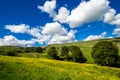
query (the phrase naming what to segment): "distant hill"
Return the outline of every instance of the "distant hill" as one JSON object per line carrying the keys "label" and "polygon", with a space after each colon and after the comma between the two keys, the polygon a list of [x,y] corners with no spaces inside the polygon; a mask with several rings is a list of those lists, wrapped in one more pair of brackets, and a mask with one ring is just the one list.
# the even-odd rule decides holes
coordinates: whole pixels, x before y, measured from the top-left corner
{"label": "distant hill", "polygon": [[[75,42],[71,43],[57,44],[47,45],[46,48],[47,49],[52,46],[55,46],[58,52],[60,52],[61,47],[64,46],[68,46],[68,47],[72,45],[76,45],[76,46],[80,47],[84,55],[87,59],[87,63],[94,63],[92,58],[91,55],[91,51],[93,46],[98,42],[104,40],[111,41],[117,44],[117,45],[119,49],[119,55],[120,53],[120,38],[112,38],[108,39],[102,39],[87,41]],[[7,51],[12,50],[18,50],[18,51],[23,53],[18,55],[24,57],[42,57],[46,58],[46,54],[47,55],[45,51],[44,54],[40,54],[34,53],[34,51],[32,48],[28,49],[22,48],[24,47],[14,46],[0,46],[0,50],[5,50],[5,51],[9,50]],[[31,53],[32,54],[27,54],[23,52],[27,52],[26,51]]]}
{"label": "distant hill", "polygon": [[116,43],[119,49],[119,55],[120,53],[120,38],[112,38],[108,39],[100,39],[88,41],[75,42],[71,43],[57,44],[48,45],[47,48],[53,46],[55,46],[59,52],[62,46],[68,46],[68,47],[72,45],[76,45],[76,46],[80,47],[83,53],[87,59],[88,60],[87,63],[93,63],[93,60],[91,56],[91,52],[92,48],[97,42],[105,40],[108,41],[113,41],[111,42]]}
{"label": "distant hill", "polygon": [[70,62],[60,61],[53,60],[40,58],[40,59],[31,58],[15,57],[0,56],[0,80],[120,80],[120,68],[105,67],[94,65],[96,64],[83,64]]}

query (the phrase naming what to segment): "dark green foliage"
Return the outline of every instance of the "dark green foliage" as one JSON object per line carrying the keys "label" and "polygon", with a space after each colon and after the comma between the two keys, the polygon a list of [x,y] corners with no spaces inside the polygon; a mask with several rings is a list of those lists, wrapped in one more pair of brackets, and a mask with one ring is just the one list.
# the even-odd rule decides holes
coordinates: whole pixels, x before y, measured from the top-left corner
{"label": "dark green foliage", "polygon": [[54,59],[58,59],[57,52],[55,47],[50,47],[47,52],[48,53],[48,57]]}
{"label": "dark green foliage", "polygon": [[35,52],[35,48],[33,47],[25,47],[24,50],[26,53]]}
{"label": "dark green foliage", "polygon": [[44,52],[43,51],[43,48],[41,47],[35,47],[35,52],[40,53]]}
{"label": "dark green foliage", "polygon": [[73,58],[74,61],[77,62],[83,63],[87,61],[87,60],[84,56],[80,48],[76,46],[70,46],[69,49],[71,51]]}
{"label": "dark green foliage", "polygon": [[116,45],[109,41],[101,41],[97,43],[97,44],[93,46],[91,54],[93,59],[94,59],[94,62],[100,65],[114,66],[115,66],[118,58],[118,49]]}
{"label": "dark green foliage", "polygon": [[62,46],[61,49],[61,56],[67,58],[68,60],[69,54],[68,56],[69,50],[67,46]]}
{"label": "dark green foliage", "polygon": [[9,51],[4,51],[0,52],[1,55],[12,56],[17,56],[17,52],[14,50],[7,50]]}
{"label": "dark green foliage", "polygon": [[117,64],[117,68],[118,66],[120,69],[120,56],[118,56]]}
{"label": "dark green foliage", "polygon": [[17,56],[17,54],[15,50],[13,51],[8,51],[6,52],[8,56]]}
{"label": "dark green foliage", "polygon": [[19,52],[20,53],[23,53],[24,51],[22,47],[14,46],[1,46],[0,49],[0,55],[13,56],[17,56]]}

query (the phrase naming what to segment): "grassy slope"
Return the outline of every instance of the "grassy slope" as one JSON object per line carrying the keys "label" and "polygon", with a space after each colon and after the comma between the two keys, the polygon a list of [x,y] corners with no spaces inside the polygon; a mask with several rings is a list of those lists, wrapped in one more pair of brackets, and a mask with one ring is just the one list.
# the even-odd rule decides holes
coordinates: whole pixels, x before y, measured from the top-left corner
{"label": "grassy slope", "polygon": [[0,56],[0,80],[119,80],[120,78],[120,69],[116,68],[107,67],[103,67],[92,64],[83,64],[70,62],[60,61],[53,60],[47,59],[38,59],[32,58],[14,57]]}
{"label": "grassy slope", "polygon": [[75,45],[81,48],[81,49],[83,53],[87,59],[88,60],[87,63],[94,63],[92,58],[91,55],[91,51],[93,46],[98,42],[102,40],[112,41],[112,42],[116,43],[119,49],[119,55],[120,53],[120,38],[114,38],[112,39],[103,39],[90,41],[76,42],[72,43],[60,44],[49,45],[48,47],[53,46],[55,46],[59,52],[61,50],[59,49],[63,46],[68,46]]}
{"label": "grassy slope", "polygon": [[[91,51],[93,46],[99,41],[102,41],[100,40],[95,40],[91,41],[79,42],[70,43],[62,44],[48,45],[47,48],[49,48],[51,46],[55,46],[59,52],[60,50],[63,45],[67,46],[76,45],[81,48],[81,49],[83,53],[87,59],[87,63],[94,63],[94,62],[91,56]],[[46,54],[47,55],[45,51],[43,54],[33,53],[21,53],[17,56],[26,57],[42,58],[46,58]],[[120,53],[120,38],[115,38],[111,39],[102,39],[105,40],[111,41],[115,43],[116,43],[119,49],[119,55]],[[3,46],[1,47],[0,48],[7,50],[13,50],[18,48],[20,47]]]}

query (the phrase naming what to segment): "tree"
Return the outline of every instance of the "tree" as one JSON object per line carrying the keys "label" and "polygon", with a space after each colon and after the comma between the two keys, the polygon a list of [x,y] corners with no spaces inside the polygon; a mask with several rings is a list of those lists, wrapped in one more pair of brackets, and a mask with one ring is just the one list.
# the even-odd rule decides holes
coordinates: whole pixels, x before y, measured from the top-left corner
{"label": "tree", "polygon": [[15,50],[13,51],[7,51],[8,56],[16,56],[16,51]]}
{"label": "tree", "polygon": [[50,47],[47,52],[48,53],[48,57],[54,59],[58,59],[57,52],[55,47]]}
{"label": "tree", "polygon": [[36,47],[35,50],[37,53],[42,53],[43,52],[43,48],[41,47]]}
{"label": "tree", "polygon": [[35,48],[33,47],[25,47],[24,50],[26,53],[35,52]]}
{"label": "tree", "polygon": [[117,67],[119,67],[120,69],[120,54],[118,57],[117,63]]}
{"label": "tree", "polygon": [[68,59],[69,55],[68,56],[69,50],[67,46],[62,46],[61,49],[61,56],[66,57],[64,58]]}
{"label": "tree", "polygon": [[73,61],[83,63],[87,61],[87,60],[84,56],[80,48],[76,46],[70,46],[69,49],[71,52],[73,57]]}
{"label": "tree", "polygon": [[118,49],[116,45],[117,44],[114,44],[110,41],[101,41],[99,42],[95,45],[93,46],[92,50],[91,55],[94,60],[94,62],[100,65],[112,66],[116,65],[116,64],[118,57]]}

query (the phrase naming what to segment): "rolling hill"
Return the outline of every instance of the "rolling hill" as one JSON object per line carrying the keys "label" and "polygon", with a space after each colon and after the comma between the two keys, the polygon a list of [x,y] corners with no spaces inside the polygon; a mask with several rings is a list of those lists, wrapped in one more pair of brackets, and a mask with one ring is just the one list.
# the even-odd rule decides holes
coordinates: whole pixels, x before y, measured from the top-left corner
{"label": "rolling hill", "polygon": [[[70,43],[58,44],[54,44],[45,46],[46,50],[47,49],[52,46],[55,46],[58,52],[59,53],[60,53],[61,47],[64,46],[68,46],[68,47],[72,45],[75,45],[79,47],[82,51],[84,55],[87,59],[87,63],[94,63],[94,62],[91,56],[92,47],[98,42],[104,40],[111,41],[117,44],[119,51],[119,56],[120,54],[120,38],[113,38],[109,39],[101,39],[89,41],[76,42]],[[18,56],[23,57],[27,57],[42,58],[46,58],[46,54],[47,55],[45,50],[43,54],[34,53],[36,52],[22,53],[18,54]],[[1,51],[1,49],[6,51],[9,50],[19,50],[21,52],[25,52],[24,49],[24,48],[16,46],[1,46],[0,49]]]}
{"label": "rolling hill", "polygon": [[119,80],[120,78],[120,69],[118,68],[106,67],[98,66],[94,64],[83,64],[70,62],[60,61],[53,60],[40,58],[41,59],[31,58],[16,57],[0,56],[0,80]]}
{"label": "rolling hill", "polygon": [[94,63],[92,58],[91,55],[92,48],[97,42],[105,40],[108,41],[112,41],[112,42],[117,44],[119,51],[119,56],[120,54],[120,38],[112,38],[108,39],[101,39],[88,41],[76,42],[70,43],[60,44],[56,44],[48,45],[47,48],[53,46],[55,46],[59,52],[62,46],[68,46],[68,47],[72,45],[75,45],[79,47],[82,51],[84,55],[87,59],[87,63]]}

